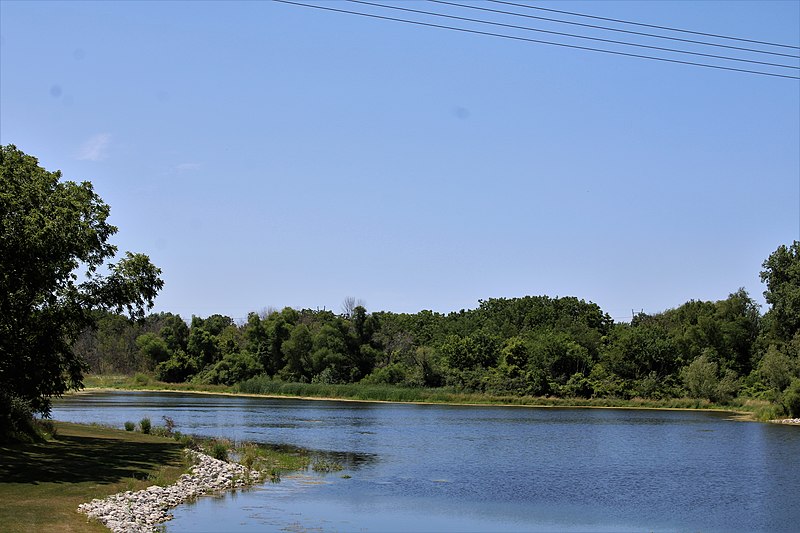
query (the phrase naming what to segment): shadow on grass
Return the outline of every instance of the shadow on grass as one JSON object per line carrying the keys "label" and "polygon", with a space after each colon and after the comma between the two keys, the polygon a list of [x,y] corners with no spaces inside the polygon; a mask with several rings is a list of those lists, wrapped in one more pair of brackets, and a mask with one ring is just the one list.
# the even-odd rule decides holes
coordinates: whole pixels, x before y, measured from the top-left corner
{"label": "shadow on grass", "polygon": [[147,470],[156,466],[173,463],[181,457],[181,445],[169,442],[134,442],[104,437],[65,435],[52,442],[18,445],[0,446],[0,483],[69,483],[92,482],[100,484],[115,483],[127,478],[145,479]]}

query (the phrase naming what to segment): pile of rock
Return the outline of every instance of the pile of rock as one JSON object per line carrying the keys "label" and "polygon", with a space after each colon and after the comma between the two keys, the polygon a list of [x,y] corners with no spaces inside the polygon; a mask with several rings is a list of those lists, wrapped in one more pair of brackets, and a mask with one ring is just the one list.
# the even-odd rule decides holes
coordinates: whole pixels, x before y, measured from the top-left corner
{"label": "pile of rock", "polygon": [[156,525],[172,518],[169,509],[207,493],[245,486],[259,481],[263,478],[260,472],[248,469],[242,465],[218,460],[196,451],[186,450],[197,461],[190,474],[183,474],[175,484],[166,487],[154,486],[136,492],[128,491],[80,505],[78,510],[85,513],[91,518],[97,519],[114,532],[127,533],[156,531]]}
{"label": "pile of rock", "polygon": [[800,418],[790,418],[788,419],[784,419],[776,420],[777,423],[786,424],[800,425]]}

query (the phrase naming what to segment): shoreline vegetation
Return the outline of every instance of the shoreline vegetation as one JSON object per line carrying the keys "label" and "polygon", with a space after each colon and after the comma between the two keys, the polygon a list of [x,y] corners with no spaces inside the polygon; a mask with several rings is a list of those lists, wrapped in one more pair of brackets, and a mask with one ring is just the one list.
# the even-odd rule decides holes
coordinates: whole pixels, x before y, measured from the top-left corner
{"label": "shoreline vegetation", "polygon": [[443,405],[549,408],[608,408],[621,409],[700,410],[732,413],[737,420],[760,421],[773,421],[769,402],[750,399],[723,405],[713,403],[708,400],[692,398],[646,399],[536,397],[528,396],[498,396],[480,393],[466,393],[443,389],[411,388],[386,385],[289,383],[270,380],[253,380],[229,386],[191,383],[170,383],[157,381],[141,373],[135,376],[115,375],[92,375],[85,377],[85,389],[71,394],[89,393],[94,391],[115,390],[149,392],[172,392],[312,400]]}
{"label": "shoreline vegetation", "polygon": [[[197,459],[198,452],[222,460],[234,459],[226,463],[230,471],[246,470],[249,475],[231,480],[230,486],[216,487],[199,479],[197,493],[186,497],[182,501],[190,500],[198,495],[233,488],[243,488],[266,480],[279,481],[281,474],[308,468],[312,461],[307,451],[299,449],[281,449],[227,441],[183,436],[177,432],[165,437],[166,427],[152,427],[158,435],[117,429],[99,425],[44,421],[47,437],[38,442],[0,445],[0,531],[100,532],[109,531],[99,520],[90,519],[78,510],[81,505],[88,509],[100,499],[106,502],[133,497],[137,494],[160,499],[153,503],[154,509],[171,507],[168,496],[182,484],[187,486],[187,475],[203,461]],[[181,490],[190,492],[184,485]]]}

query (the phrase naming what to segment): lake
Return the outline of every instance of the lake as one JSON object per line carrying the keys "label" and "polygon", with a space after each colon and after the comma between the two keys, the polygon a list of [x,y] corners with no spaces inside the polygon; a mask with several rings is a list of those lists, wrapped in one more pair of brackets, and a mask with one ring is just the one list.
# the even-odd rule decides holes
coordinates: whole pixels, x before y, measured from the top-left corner
{"label": "lake", "polygon": [[173,418],[180,432],[265,443],[294,445],[332,456],[346,468],[340,472],[319,475],[309,471],[245,491],[201,499],[174,509],[175,519],[165,524],[168,532],[227,531],[691,531],[716,532],[797,531],[800,523],[800,427],[732,421],[726,413],[691,411],[490,407],[364,403],[163,393],[107,392],[73,395],[55,403],[52,415],[56,420],[122,425],[148,416],[156,426],[164,415]]}

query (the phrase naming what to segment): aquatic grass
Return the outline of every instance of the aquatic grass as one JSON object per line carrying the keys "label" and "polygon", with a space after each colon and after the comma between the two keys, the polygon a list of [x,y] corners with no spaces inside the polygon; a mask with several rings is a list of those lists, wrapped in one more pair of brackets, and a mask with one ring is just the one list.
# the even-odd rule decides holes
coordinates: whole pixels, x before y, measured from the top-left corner
{"label": "aquatic grass", "polygon": [[[283,474],[288,472],[306,470],[310,463],[309,452],[303,449],[282,445],[269,445],[246,442],[238,445],[232,445],[229,449],[229,457],[244,466],[249,470],[259,471],[273,483],[279,483]],[[251,482],[249,471],[245,476],[245,481]]]}
{"label": "aquatic grass", "polygon": [[615,398],[574,398],[497,395],[458,392],[450,388],[411,388],[380,384],[348,384],[288,383],[261,376],[244,381],[234,386],[237,393],[308,398],[326,398],[369,401],[432,403],[478,405],[500,405],[546,407],[597,407],[622,408],[710,409],[752,411],[752,405],[738,398],[728,405],[715,404],[707,400],[691,398],[652,399],[640,398],[625,399]]}
{"label": "aquatic grass", "polygon": [[[363,383],[337,384],[286,382],[264,376],[257,376],[232,386],[185,383],[175,384],[150,381],[145,390],[156,390],[234,394],[249,394],[270,396],[303,398],[443,404],[528,406],[535,407],[595,407],[649,409],[709,409],[750,413],[766,409],[762,401],[739,397],[726,404],[716,404],[704,399],[684,398],[649,399],[643,398],[570,398],[497,395],[459,392],[450,387],[434,388],[416,388],[382,384],[367,384]],[[85,378],[86,387],[109,388],[124,390],[143,390],[132,377],[95,375]]]}
{"label": "aquatic grass", "polygon": [[311,467],[313,471],[320,473],[326,473],[339,471],[343,470],[343,466],[338,462],[325,459],[319,459],[312,463]]}

